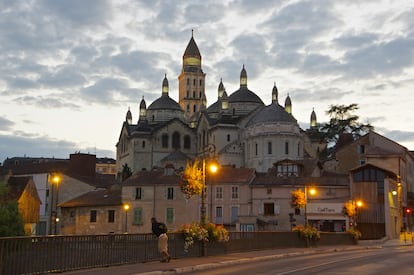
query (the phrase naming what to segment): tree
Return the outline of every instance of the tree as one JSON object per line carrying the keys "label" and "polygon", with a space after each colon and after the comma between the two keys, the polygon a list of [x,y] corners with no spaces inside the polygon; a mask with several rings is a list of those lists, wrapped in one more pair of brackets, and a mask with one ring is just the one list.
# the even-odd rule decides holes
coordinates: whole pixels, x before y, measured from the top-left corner
{"label": "tree", "polygon": [[320,129],[323,134],[324,139],[329,143],[336,144],[341,134],[346,133],[351,133],[354,139],[355,139],[361,136],[374,129],[374,127],[368,123],[369,124],[363,124],[358,122],[359,116],[352,113],[359,109],[359,105],[354,103],[347,106],[345,105],[330,105],[330,107],[326,114],[329,115],[330,119],[329,123],[324,123]]}
{"label": "tree", "polygon": [[15,201],[9,200],[9,188],[2,182],[0,182],[0,237],[15,236],[21,236],[25,235],[24,228],[24,222],[18,208],[18,203]]}
{"label": "tree", "polygon": [[122,171],[121,178],[122,176],[122,181],[124,181],[132,175],[132,172],[129,166],[125,163],[122,167]]}

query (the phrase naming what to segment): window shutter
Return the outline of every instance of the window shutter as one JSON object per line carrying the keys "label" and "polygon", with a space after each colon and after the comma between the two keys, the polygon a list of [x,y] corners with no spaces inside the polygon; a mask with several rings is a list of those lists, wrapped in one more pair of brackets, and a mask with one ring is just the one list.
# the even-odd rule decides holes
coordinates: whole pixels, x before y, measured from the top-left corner
{"label": "window shutter", "polygon": [[142,224],[142,208],[134,208],[134,214],[133,218],[134,224]]}

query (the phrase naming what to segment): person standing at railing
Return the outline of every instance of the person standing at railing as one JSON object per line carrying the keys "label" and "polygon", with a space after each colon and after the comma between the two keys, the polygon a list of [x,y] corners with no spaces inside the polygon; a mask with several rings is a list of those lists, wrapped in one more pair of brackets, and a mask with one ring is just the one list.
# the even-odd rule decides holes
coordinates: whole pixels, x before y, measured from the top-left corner
{"label": "person standing at railing", "polygon": [[161,262],[170,262],[171,257],[170,256],[168,252],[168,241],[167,228],[165,224],[161,222],[158,222],[154,216],[152,219],[151,217],[152,229],[152,233],[156,235],[158,239],[158,249],[161,254],[162,252],[162,257]]}

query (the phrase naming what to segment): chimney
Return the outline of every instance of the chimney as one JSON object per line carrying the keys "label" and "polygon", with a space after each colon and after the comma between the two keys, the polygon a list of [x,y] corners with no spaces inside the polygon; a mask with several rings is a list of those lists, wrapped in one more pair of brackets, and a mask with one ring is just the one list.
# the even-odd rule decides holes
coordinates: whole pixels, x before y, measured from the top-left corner
{"label": "chimney", "polygon": [[96,155],[79,153],[74,153],[76,154],[70,154],[70,158],[69,167],[70,172],[83,176],[92,177],[94,178],[96,174]]}

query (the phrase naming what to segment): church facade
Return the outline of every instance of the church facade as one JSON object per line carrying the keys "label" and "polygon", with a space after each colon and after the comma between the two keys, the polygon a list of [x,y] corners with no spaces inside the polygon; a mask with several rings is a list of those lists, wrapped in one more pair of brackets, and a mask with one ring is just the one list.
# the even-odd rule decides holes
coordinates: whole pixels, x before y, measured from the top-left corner
{"label": "church facade", "polygon": [[[253,168],[259,172],[266,172],[270,169],[276,168],[278,175],[300,175],[305,159],[316,159],[319,142],[312,142],[311,131],[302,130],[293,115],[291,99],[288,94],[283,106],[279,104],[277,86],[273,84],[271,104],[267,105],[252,91],[248,87],[247,71],[243,65],[240,75],[240,87],[232,93],[228,94],[221,80],[218,86],[217,101],[207,107],[205,86],[206,76],[202,68],[202,58],[197,44],[192,36],[183,54],[182,69],[178,79],[179,103],[171,98],[167,76],[162,81],[161,96],[148,106],[144,98],[140,102],[138,122],[133,123],[131,109],[127,112],[116,147],[118,174],[126,164],[133,173],[174,165],[175,169],[184,168],[187,161],[204,153],[206,146],[213,144],[215,156],[221,165],[227,166]],[[316,113],[311,111],[311,126],[316,132]]]}

